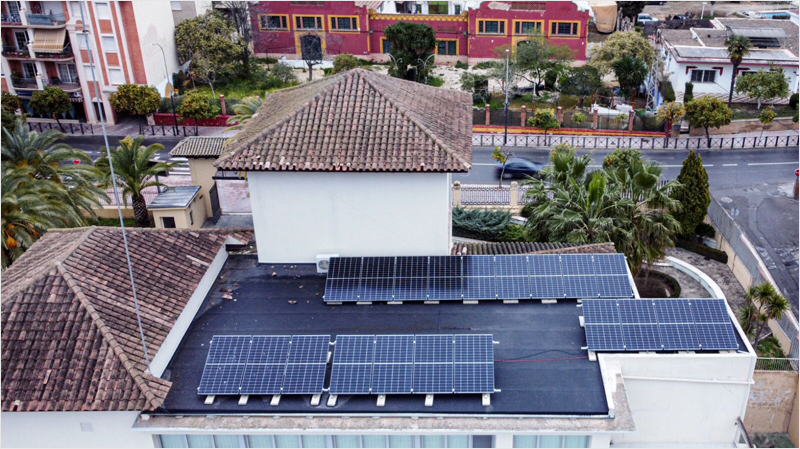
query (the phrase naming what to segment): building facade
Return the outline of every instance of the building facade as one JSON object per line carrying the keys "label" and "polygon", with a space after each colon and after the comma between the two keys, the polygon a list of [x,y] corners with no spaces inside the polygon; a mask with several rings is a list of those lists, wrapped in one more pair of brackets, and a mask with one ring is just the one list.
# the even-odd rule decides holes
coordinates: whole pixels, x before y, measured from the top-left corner
{"label": "building facade", "polygon": [[[107,121],[113,124],[117,119],[107,97],[120,85],[130,83],[153,85],[163,91],[167,81],[164,58],[156,44],[163,46],[167,69],[170,74],[177,70],[178,64],[175,47],[173,14],[170,2],[94,1],[10,1],[2,3],[3,46],[2,59],[2,88],[19,96],[29,117],[38,117],[28,104],[33,93],[48,86],[58,86],[70,95],[73,107],[62,119],[97,123],[102,109]],[[88,35],[83,34],[84,29],[81,17],[81,5],[86,22]],[[95,92],[92,71],[100,86],[100,93]],[[89,58],[89,48],[92,52],[92,63]]]}
{"label": "building facade", "polygon": [[259,55],[285,56],[290,59],[302,58],[302,43],[307,39],[315,42],[327,59],[344,52],[372,60],[387,61],[390,48],[384,34],[385,28],[401,21],[426,24],[435,29],[437,40],[435,63],[453,64],[457,61],[473,63],[496,57],[496,47],[517,45],[528,40],[531,33],[540,34],[553,44],[568,45],[577,61],[586,60],[586,41],[589,10],[575,2],[304,2],[260,2],[250,5],[254,42],[254,52]]}

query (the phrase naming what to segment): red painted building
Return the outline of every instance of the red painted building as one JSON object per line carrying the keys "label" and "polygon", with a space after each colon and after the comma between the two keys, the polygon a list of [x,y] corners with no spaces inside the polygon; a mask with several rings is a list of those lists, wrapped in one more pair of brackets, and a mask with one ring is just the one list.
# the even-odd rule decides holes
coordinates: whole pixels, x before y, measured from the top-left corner
{"label": "red painted building", "polygon": [[254,51],[259,55],[285,56],[294,59],[300,59],[302,39],[317,39],[324,55],[330,58],[343,52],[374,60],[385,60],[390,47],[382,32],[386,27],[401,21],[427,24],[434,28],[437,38],[436,59],[437,63],[473,62],[496,57],[495,48],[504,45],[516,45],[527,39],[530,32],[535,30],[554,43],[567,45],[574,51],[575,60],[586,60],[586,39],[589,10],[581,10],[574,2],[482,2],[479,8],[466,10],[456,15],[434,14],[389,14],[375,12],[372,8],[381,2],[287,1],[283,2],[262,2],[250,5],[254,34]]}

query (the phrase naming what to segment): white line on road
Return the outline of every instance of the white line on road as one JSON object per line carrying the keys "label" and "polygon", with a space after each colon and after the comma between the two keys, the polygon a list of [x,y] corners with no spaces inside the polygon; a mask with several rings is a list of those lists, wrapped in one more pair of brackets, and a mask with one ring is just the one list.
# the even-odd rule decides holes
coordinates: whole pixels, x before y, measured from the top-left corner
{"label": "white line on road", "polygon": [[721,164],[724,166],[722,167],[738,166],[738,164],[734,164],[736,163],[732,164]]}
{"label": "white line on road", "polygon": [[497,164],[485,163],[474,163],[471,165],[478,166],[494,166]]}
{"label": "white line on road", "polygon": [[749,163],[746,165],[751,166],[756,166],[777,165],[798,165],[798,162],[767,162],[763,163]]}

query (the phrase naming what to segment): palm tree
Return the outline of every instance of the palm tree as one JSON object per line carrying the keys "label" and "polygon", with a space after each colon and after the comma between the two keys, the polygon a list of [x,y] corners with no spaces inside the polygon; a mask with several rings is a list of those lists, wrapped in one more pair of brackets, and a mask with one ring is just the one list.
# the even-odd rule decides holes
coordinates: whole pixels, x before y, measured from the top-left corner
{"label": "palm tree", "polygon": [[772,284],[766,282],[750,287],[746,293],[745,298],[747,302],[743,308],[739,310],[739,317],[746,332],[753,331],[753,336],[752,345],[756,350],[762,338],[762,334],[771,319],[779,319],[789,307],[788,301],[781,295],[777,291]]}
{"label": "palm tree", "polygon": [[52,181],[34,177],[32,167],[15,167],[6,162],[3,163],[1,184],[2,196],[0,211],[2,222],[2,268],[8,266],[44,232],[50,228],[83,225],[83,217],[63,199],[68,195],[58,184]]}
{"label": "palm tree", "polygon": [[737,73],[737,69],[742,62],[744,57],[748,55],[752,47],[752,43],[748,37],[739,35],[732,35],[726,39],[725,43],[730,60],[733,66],[732,78],[729,93],[728,106],[731,105]]}
{"label": "palm tree", "polygon": [[92,163],[91,157],[85,152],[58,141],[63,139],[64,135],[54,130],[50,130],[40,133],[31,130],[18,121],[13,132],[3,129],[2,161],[16,168],[29,168],[32,177],[48,180],[63,188],[66,194],[64,199],[77,213],[95,217],[95,208],[103,207],[99,199],[108,199],[104,191],[99,186],[102,180],[102,174]]}
{"label": "palm tree", "polygon": [[[174,164],[159,162],[151,162],[156,153],[164,148],[160,143],[152,144],[146,147],[141,146],[145,138],[141,136],[134,138],[128,136],[120,141],[118,147],[110,149],[116,180],[122,186],[121,194],[123,204],[127,204],[127,197],[131,197],[136,222],[138,227],[149,227],[150,223],[146,202],[143,194],[145,188],[152,187],[160,187],[165,185],[153,179],[160,173],[170,170]],[[106,176],[107,184],[111,184],[111,174],[107,158],[99,158],[95,164]],[[105,147],[100,150],[106,151]]]}
{"label": "palm tree", "polygon": [[[238,123],[236,125],[226,128],[225,131],[242,129],[245,123],[249,122],[256,115],[258,110],[265,100],[258,96],[249,96],[241,99],[239,103],[232,108],[235,115],[228,118],[226,124]],[[264,98],[269,94],[265,91]]]}

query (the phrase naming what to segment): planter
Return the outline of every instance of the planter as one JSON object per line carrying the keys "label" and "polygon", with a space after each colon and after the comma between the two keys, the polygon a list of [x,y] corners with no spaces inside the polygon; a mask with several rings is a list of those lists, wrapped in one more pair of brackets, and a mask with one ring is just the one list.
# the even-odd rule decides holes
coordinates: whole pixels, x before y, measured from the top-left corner
{"label": "planter", "polygon": [[[215,117],[207,119],[201,119],[197,121],[197,126],[225,127],[232,126],[226,123],[227,119],[231,117],[231,115],[219,115]],[[154,113],[153,116],[155,125],[161,125],[170,126],[174,125],[173,113]],[[191,119],[185,119],[178,114],[178,126],[195,126],[195,121]]]}

